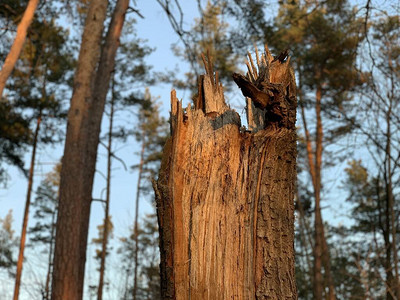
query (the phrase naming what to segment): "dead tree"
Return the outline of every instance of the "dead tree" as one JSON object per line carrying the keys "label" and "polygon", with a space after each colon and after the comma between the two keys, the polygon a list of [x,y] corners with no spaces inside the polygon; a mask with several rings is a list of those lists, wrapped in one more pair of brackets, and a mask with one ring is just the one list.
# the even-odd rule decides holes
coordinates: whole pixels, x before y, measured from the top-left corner
{"label": "dead tree", "polygon": [[184,110],[181,101],[177,100],[175,90],[171,94],[171,138],[166,142],[159,178],[155,185],[160,234],[162,299],[297,299],[294,270],[294,198],[296,178],[296,103],[294,75],[286,51],[274,59],[266,46],[264,55],[259,56],[256,48],[257,68],[249,54],[248,73],[246,77],[235,73],[233,77],[247,99],[247,116],[249,128],[241,127],[240,116],[225,103],[222,86],[218,80],[218,72],[214,75],[211,60],[203,58],[207,74],[200,77],[198,87],[198,98]]}

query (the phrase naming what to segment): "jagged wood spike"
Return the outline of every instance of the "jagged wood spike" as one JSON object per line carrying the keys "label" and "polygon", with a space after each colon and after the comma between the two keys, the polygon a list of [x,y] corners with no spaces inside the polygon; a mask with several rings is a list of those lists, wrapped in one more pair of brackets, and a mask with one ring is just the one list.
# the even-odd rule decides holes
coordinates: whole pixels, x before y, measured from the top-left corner
{"label": "jagged wood spike", "polygon": [[265,53],[269,53],[270,51],[269,52],[269,48],[266,42],[264,45],[264,49]]}
{"label": "jagged wood spike", "polygon": [[281,63],[283,63],[286,58],[288,57],[289,49],[284,49],[286,50],[282,51],[279,55],[274,58],[274,61],[278,61],[277,60]]}
{"label": "jagged wood spike", "polygon": [[203,62],[206,72],[207,75],[211,75],[210,74],[208,67],[208,64],[204,55],[204,53],[201,54],[201,55]]}
{"label": "jagged wood spike", "polygon": [[217,70],[215,73],[215,81],[217,87],[219,83],[219,74]]}
{"label": "jagged wood spike", "polygon": [[264,47],[265,51],[266,59],[268,62],[268,63],[272,62],[274,58],[271,53],[269,49],[267,44],[265,44]]}
{"label": "jagged wood spike", "polygon": [[171,100],[171,111],[170,116],[171,120],[170,125],[170,133],[172,134],[174,133],[176,128],[176,124],[178,108],[178,101],[176,97],[176,91],[173,89],[171,92],[170,96]]}
{"label": "jagged wood spike", "polygon": [[248,69],[248,72],[250,81],[254,83],[256,79],[255,79],[251,69],[250,63],[247,61],[246,60],[246,65]]}
{"label": "jagged wood spike", "polygon": [[174,115],[178,114],[177,113],[177,101],[178,101],[176,97],[176,91],[174,88],[171,92],[171,113]]}
{"label": "jagged wood spike", "polygon": [[203,110],[204,112],[204,105],[203,100],[204,102],[203,88],[202,84],[204,77],[204,75],[200,75],[200,77],[198,79],[198,95],[197,100],[195,104],[195,109]]}
{"label": "jagged wood spike", "polygon": [[250,52],[248,52],[249,61],[251,64],[252,69],[254,78],[257,78],[258,77],[257,70],[255,66]]}
{"label": "jagged wood spike", "polygon": [[246,101],[246,114],[248,125],[249,130],[252,130],[255,126],[254,118],[253,113],[252,106],[252,102],[251,98],[247,97],[245,97]]}
{"label": "jagged wood spike", "polygon": [[260,68],[260,60],[257,46],[258,45],[254,44],[256,56],[256,59],[258,68]]}
{"label": "jagged wood spike", "polygon": [[269,67],[268,66],[265,55],[263,53],[261,56],[261,60],[265,67]]}
{"label": "jagged wood spike", "polygon": [[209,49],[207,49],[207,59],[210,73],[209,74],[211,81],[212,85],[215,86],[214,76],[213,69],[212,58],[210,54]]}

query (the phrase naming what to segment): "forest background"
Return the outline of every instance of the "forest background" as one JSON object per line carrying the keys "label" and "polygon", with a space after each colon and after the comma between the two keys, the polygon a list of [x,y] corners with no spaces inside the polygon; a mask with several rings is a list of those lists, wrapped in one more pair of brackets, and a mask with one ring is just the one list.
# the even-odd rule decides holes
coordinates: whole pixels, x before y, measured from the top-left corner
{"label": "forest background", "polygon": [[[246,69],[244,59],[255,43],[261,50],[266,42],[275,54],[285,49],[290,49],[297,79],[299,104],[298,115],[299,152],[296,236],[297,283],[300,299],[312,299],[317,284],[326,295],[336,294],[337,299],[396,299],[400,294],[398,267],[399,188],[400,126],[399,100],[400,56],[399,1],[191,1],[166,1],[131,1],[118,52],[103,121],[93,194],[85,276],[85,299],[98,298],[101,251],[107,195],[108,159],[112,160],[109,190],[110,209],[107,221],[110,231],[104,284],[104,299],[130,299],[134,293],[138,299],[155,299],[159,298],[157,224],[150,179],[156,176],[163,142],[168,134],[169,102],[170,89],[176,88],[185,105],[190,102],[197,84],[196,77],[203,73],[200,53],[209,51],[226,89],[228,102],[244,118],[244,100],[231,79],[231,72]],[[0,105],[0,185],[0,299],[12,299],[15,273],[32,153],[37,125],[41,126],[38,134],[26,248],[20,299],[46,299],[49,292],[54,231],[53,226],[56,217],[58,174],[66,127],[66,116],[72,91],[71,87],[88,1],[40,1],[15,70],[7,82]],[[29,1],[0,2],[0,58],[3,63],[15,36],[16,28]],[[316,271],[315,262],[319,260],[322,266]],[[110,132],[110,117],[113,110],[113,124]],[[115,1],[110,1],[110,14]],[[134,225],[138,212],[139,222]]]}

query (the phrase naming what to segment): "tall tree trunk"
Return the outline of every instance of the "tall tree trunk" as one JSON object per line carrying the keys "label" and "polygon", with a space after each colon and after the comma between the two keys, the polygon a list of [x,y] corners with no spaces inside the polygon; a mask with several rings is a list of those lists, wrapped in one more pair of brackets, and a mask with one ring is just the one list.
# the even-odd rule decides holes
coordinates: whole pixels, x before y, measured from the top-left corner
{"label": "tall tree trunk", "polygon": [[[384,176],[386,188],[387,207],[387,213],[386,217],[387,221],[387,228],[388,234],[392,236],[391,242],[389,246],[392,249],[389,252],[393,253],[393,266],[389,267],[394,270],[394,278],[392,274],[392,276],[389,286],[397,300],[400,296],[400,284],[398,266],[398,256],[396,240],[397,228],[396,216],[395,215],[393,188],[392,181],[392,170],[391,161],[392,157],[391,152],[391,140],[392,136],[391,127],[391,123],[392,101],[390,101],[388,109],[386,116],[386,138],[385,161],[385,171]],[[392,299],[392,295],[390,295],[388,299]]]}
{"label": "tall tree trunk", "polygon": [[314,270],[313,295],[315,300],[323,300],[324,282],[322,272],[322,266],[324,266],[326,280],[328,284],[329,292],[328,299],[332,300],[336,299],[333,280],[330,269],[330,256],[325,236],[320,204],[321,196],[321,175],[323,146],[323,128],[321,114],[321,107],[322,91],[321,86],[318,86],[316,93],[316,104],[315,108],[316,114],[316,130],[315,151],[313,151],[312,143],[310,134],[308,130],[304,107],[301,105],[301,113],[306,141],[306,145],[309,168],[309,172],[312,180],[314,192],[315,204],[314,229],[314,235],[315,239],[313,252],[314,256]]}
{"label": "tall tree trunk", "polygon": [[144,161],[145,143],[145,137],[143,132],[142,137],[143,139],[141,148],[140,157],[139,169],[138,176],[136,196],[135,209],[134,232],[135,247],[134,256],[134,284],[132,294],[133,292],[133,299],[136,300],[137,296],[137,282],[138,270],[138,266],[139,238],[138,226],[139,226],[138,220],[139,212],[139,206],[140,194],[141,182],[143,170]]}
{"label": "tall tree trunk", "polygon": [[36,152],[37,148],[38,136],[40,130],[41,118],[41,114],[39,114],[33,140],[33,146],[30,167],[28,181],[28,185],[26,201],[23,221],[20,242],[19,254],[17,264],[16,276],[15,281],[14,295],[13,300],[19,300],[19,295],[23,265],[26,236],[29,214],[29,210],[31,202],[31,196],[32,192],[34,171],[35,163]]}
{"label": "tall tree trunk", "polygon": [[33,19],[39,0],[29,0],[28,4],[20,23],[17,28],[16,36],[12,46],[8,54],[0,71],[0,100],[2,97],[3,91],[5,87],[7,79],[8,79],[18,59],[24,44],[26,37],[28,29]]}
{"label": "tall tree trunk", "polygon": [[85,26],[74,84],[74,90],[68,115],[68,125],[61,173],[59,210],[55,250],[53,280],[52,299],[81,299],[83,294],[83,287],[88,229],[92,194],[92,189],[102,117],[111,74],[115,64],[115,57],[119,44],[119,40],[129,2],[128,0],[118,0],[115,7],[106,37],[99,57],[103,30],[103,26],[106,15],[108,0],[91,0]]}
{"label": "tall tree trunk", "polygon": [[105,272],[105,264],[107,252],[108,237],[109,231],[109,217],[110,195],[111,174],[112,154],[112,133],[113,129],[114,107],[114,100],[115,102],[114,93],[114,81],[113,79],[112,88],[112,92],[110,114],[109,133],[108,137],[107,156],[107,174],[106,193],[106,197],[105,214],[103,227],[102,248],[100,264],[99,278],[98,291],[98,295],[97,299],[102,300],[103,296],[103,291]]}
{"label": "tall tree trunk", "polygon": [[162,298],[167,299],[297,299],[297,294],[294,275],[294,199],[296,175],[296,132],[295,128],[296,104],[294,76],[284,53],[275,60],[267,49],[263,58],[257,57],[259,74],[252,62],[249,66],[249,78],[234,73],[234,79],[246,97],[251,99],[247,110],[249,123],[255,124],[253,132],[241,130],[239,115],[225,104],[222,85],[218,81],[218,73],[214,77],[211,63],[205,61],[207,75],[201,76],[199,84],[199,94],[192,111],[191,104],[184,111],[173,90],[171,96],[171,137],[165,146],[162,164],[156,188],[156,195],[160,234]]}
{"label": "tall tree trunk", "polygon": [[48,266],[46,278],[45,291],[45,300],[49,300],[50,298],[50,287],[51,279],[53,268],[54,247],[55,235],[55,227],[56,217],[58,209],[57,205],[52,215],[52,224],[50,240],[50,246],[48,260]]}

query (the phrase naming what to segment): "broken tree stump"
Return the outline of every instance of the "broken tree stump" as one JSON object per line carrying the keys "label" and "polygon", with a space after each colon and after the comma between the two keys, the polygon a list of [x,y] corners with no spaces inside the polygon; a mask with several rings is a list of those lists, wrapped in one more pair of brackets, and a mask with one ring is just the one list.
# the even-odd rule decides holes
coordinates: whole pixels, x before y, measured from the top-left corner
{"label": "broken tree stump", "polygon": [[218,72],[214,76],[211,60],[203,58],[207,73],[200,77],[198,96],[193,104],[184,109],[173,90],[171,94],[171,136],[165,147],[158,181],[154,184],[156,196],[160,233],[162,299],[297,299],[294,269],[294,198],[296,175],[296,109],[295,80],[286,52],[274,59],[266,46],[264,55],[259,56],[256,48],[257,69],[249,54],[248,75],[233,74],[233,78],[247,98],[248,131],[242,129],[239,115],[225,104],[222,85],[218,82]]}

